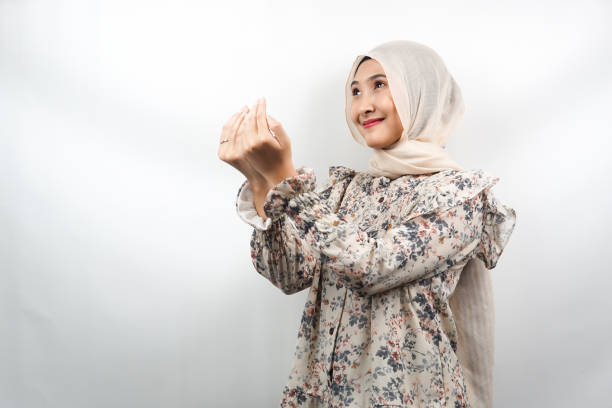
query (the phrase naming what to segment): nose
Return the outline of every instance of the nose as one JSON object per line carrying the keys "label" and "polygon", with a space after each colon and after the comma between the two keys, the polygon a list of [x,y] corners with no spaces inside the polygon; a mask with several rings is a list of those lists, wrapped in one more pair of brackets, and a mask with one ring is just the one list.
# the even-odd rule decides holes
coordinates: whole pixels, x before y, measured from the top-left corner
{"label": "nose", "polygon": [[360,117],[362,118],[375,110],[374,105],[372,102],[371,97],[363,97],[360,102],[359,100],[358,112]]}

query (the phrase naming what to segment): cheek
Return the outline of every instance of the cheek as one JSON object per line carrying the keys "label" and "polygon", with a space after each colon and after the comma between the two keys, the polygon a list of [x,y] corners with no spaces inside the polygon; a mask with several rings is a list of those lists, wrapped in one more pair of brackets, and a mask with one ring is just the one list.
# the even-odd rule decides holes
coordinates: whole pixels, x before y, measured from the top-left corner
{"label": "cheek", "polygon": [[404,130],[400,120],[399,121],[399,117],[397,117],[397,119],[394,124],[394,132],[398,134],[398,140],[400,138],[403,131]]}
{"label": "cheek", "polygon": [[352,107],[350,109],[350,117],[353,122],[356,122],[357,120],[356,110]]}
{"label": "cheek", "polygon": [[384,95],[384,99],[383,101],[385,109],[389,112],[391,112],[395,110],[394,102],[391,94],[389,90],[387,89],[386,93]]}
{"label": "cheek", "polygon": [[399,116],[396,112],[395,116],[394,125],[399,129],[403,129],[403,127]]}
{"label": "cheek", "polygon": [[403,128],[401,122],[399,115],[397,111],[393,102],[391,101],[389,105],[386,107],[387,109],[388,116],[393,119],[392,121],[393,127],[399,128]]}

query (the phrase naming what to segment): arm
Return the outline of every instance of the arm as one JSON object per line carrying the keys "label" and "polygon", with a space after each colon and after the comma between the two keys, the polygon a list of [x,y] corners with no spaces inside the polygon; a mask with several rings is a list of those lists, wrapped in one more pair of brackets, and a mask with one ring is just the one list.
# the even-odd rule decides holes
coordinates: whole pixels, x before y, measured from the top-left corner
{"label": "arm", "polygon": [[483,228],[484,195],[477,191],[470,197],[456,201],[454,205],[444,210],[428,212],[418,216],[410,217],[397,226],[390,226],[379,238],[371,238],[355,224],[345,221],[334,213],[314,194],[308,190],[300,178],[290,178],[271,188],[263,209],[272,221],[287,215],[294,222],[300,235],[313,249],[316,256],[348,287],[361,296],[368,296],[442,272],[453,265],[473,255],[479,246]]}
{"label": "arm", "polygon": [[[253,193],[249,180],[245,181],[237,194],[236,209],[240,218],[253,227],[250,243],[252,261],[257,272],[286,294],[296,293],[310,286],[315,272],[320,266],[320,261],[315,251],[300,236],[292,221],[287,216],[281,216],[274,219],[261,217],[257,211],[258,203],[257,193]],[[328,202],[327,195],[331,187],[330,185],[319,193],[314,193],[315,181],[314,174],[305,172],[304,168],[300,168],[297,175],[289,178],[302,177],[307,185],[307,190],[318,195],[324,202]]]}

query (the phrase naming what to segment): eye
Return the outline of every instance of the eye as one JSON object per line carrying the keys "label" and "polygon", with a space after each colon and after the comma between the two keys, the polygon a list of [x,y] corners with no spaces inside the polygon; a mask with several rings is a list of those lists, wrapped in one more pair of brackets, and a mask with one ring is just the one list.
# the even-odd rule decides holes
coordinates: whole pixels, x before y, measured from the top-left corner
{"label": "eye", "polygon": [[[375,82],[375,87],[376,89],[379,84],[386,85],[385,82],[379,80]],[[353,97],[355,95],[355,91],[358,91],[358,88],[354,88],[352,89],[352,93]]]}

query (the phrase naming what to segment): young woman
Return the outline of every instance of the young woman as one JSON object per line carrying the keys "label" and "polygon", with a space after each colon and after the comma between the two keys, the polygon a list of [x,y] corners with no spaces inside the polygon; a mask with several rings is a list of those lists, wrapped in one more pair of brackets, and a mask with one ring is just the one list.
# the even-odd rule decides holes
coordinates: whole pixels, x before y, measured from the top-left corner
{"label": "young woman", "polygon": [[[346,84],[346,119],[354,140],[374,150],[366,172],[359,172],[344,166],[330,166],[328,184],[317,192],[314,171],[308,167],[293,168],[290,141],[279,122],[265,114],[265,101],[258,101],[252,113],[247,108],[233,116],[224,127],[218,156],[242,172],[247,178],[238,191],[235,209],[243,220],[254,227],[251,239],[251,255],[256,271],[288,295],[309,288],[299,330],[293,365],[280,402],[281,407],[470,407],[491,398],[477,393],[477,376],[468,377],[458,351],[472,356],[483,344],[462,344],[470,320],[462,318],[463,336],[450,302],[466,266],[478,262],[489,270],[495,267],[515,226],[516,212],[496,199],[490,189],[500,180],[481,170],[463,170],[444,149],[446,139],[462,118],[464,110],[461,92],[439,56],[429,47],[410,41],[390,41],[355,59]],[[470,308],[488,307],[471,303]],[[467,287],[463,297],[472,295]],[[455,302],[465,308],[466,301]]]}

